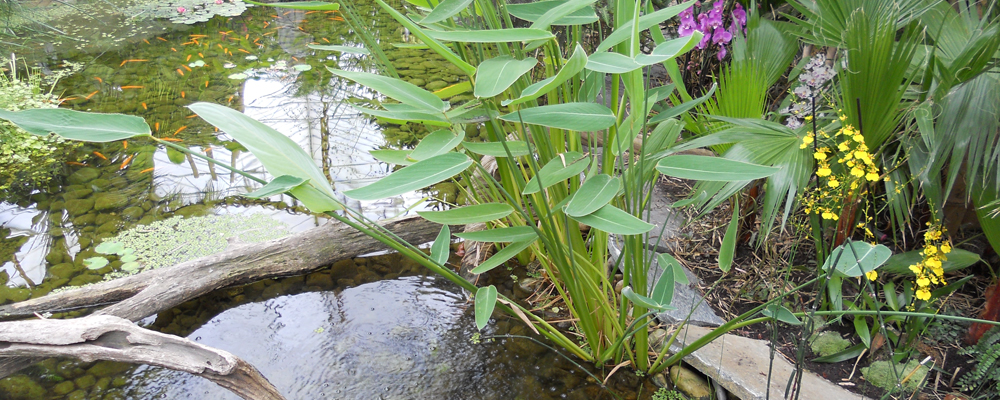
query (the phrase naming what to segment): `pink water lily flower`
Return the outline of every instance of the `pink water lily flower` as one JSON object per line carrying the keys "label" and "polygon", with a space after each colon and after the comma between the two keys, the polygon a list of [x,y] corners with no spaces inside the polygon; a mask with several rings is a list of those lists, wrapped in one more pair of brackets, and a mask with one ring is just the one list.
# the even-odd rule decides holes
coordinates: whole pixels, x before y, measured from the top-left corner
{"label": "pink water lily flower", "polygon": [[186,10],[185,8],[181,6],[182,7],[177,7],[177,11],[180,13],[184,13]]}

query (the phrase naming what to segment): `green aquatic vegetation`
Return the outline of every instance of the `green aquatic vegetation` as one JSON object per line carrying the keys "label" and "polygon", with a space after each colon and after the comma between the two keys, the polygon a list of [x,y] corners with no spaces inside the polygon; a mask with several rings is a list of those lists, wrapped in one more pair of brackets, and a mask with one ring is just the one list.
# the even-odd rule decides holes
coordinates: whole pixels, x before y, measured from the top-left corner
{"label": "green aquatic vegetation", "polygon": [[139,18],[163,18],[175,23],[188,25],[207,21],[216,16],[233,17],[241,15],[250,5],[241,1],[231,0],[170,0],[166,1],[141,3],[130,8],[127,12]]}

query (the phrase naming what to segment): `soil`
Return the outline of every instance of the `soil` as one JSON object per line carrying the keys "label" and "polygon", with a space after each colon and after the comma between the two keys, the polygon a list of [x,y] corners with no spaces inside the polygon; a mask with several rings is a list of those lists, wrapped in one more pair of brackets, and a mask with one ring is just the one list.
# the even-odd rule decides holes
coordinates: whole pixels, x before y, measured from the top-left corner
{"label": "soil", "polygon": [[[687,210],[689,222],[678,239],[676,257],[702,280],[706,300],[721,317],[729,320],[807,281],[816,275],[815,249],[805,235],[794,230],[807,226],[805,221],[790,221],[784,233],[775,231],[761,246],[755,245],[758,225],[757,216],[753,212],[743,214],[751,223],[744,222],[741,236],[732,270],[725,274],[718,268],[717,259],[725,229],[731,217],[729,206],[725,203],[711,213],[700,217],[692,210]],[[860,371],[874,361],[891,359],[892,353],[888,345],[840,363],[817,363],[810,360],[819,357],[808,348],[803,327],[779,323],[754,325],[731,333],[751,338],[769,340],[777,344],[777,352],[791,363],[800,365],[847,389],[871,398],[883,398],[885,391],[866,382]],[[896,394],[888,398],[943,399],[950,394],[958,396],[957,378],[974,367],[972,358],[957,353],[964,345],[968,325],[939,320],[929,324],[929,328],[915,342],[912,358],[920,360],[930,357],[928,364],[932,369],[923,390],[914,396]],[[978,251],[985,261],[947,278],[950,282],[970,274],[975,276],[957,291],[937,304],[939,312],[978,318],[982,309],[985,290],[992,280],[998,256],[982,249],[989,249],[989,245],[976,238],[974,229],[957,233],[952,241],[967,250]],[[787,295],[784,305],[796,311],[809,311],[816,300],[818,285]],[[840,323],[833,322],[820,329],[835,331],[855,343],[859,342],[851,319],[845,316]],[[665,177],[661,182],[676,200],[686,197],[690,191],[690,182]],[[900,281],[904,278],[883,274],[878,281]],[[744,198],[741,210],[752,209]],[[848,293],[845,285],[845,299],[857,293]]]}

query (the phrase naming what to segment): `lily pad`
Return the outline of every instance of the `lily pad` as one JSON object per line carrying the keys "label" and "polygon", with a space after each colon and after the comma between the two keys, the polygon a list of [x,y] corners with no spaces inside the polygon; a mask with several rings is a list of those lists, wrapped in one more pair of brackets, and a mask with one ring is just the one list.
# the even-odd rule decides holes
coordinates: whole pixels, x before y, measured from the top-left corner
{"label": "lily pad", "polygon": [[298,71],[308,71],[312,69],[312,66],[307,64],[298,64],[291,67]]}
{"label": "lily pad", "polygon": [[109,263],[107,259],[103,257],[92,257],[84,260],[84,266],[89,269],[94,270],[102,268]]}
{"label": "lily pad", "polygon": [[229,79],[241,80],[249,78],[247,77],[249,76],[243,73],[236,73],[228,76]]}

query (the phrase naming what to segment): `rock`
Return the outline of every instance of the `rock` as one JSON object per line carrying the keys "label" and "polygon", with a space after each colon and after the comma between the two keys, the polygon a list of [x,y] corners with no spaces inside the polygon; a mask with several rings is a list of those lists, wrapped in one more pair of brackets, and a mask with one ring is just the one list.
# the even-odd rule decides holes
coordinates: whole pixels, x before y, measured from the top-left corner
{"label": "rock", "polygon": [[128,204],[128,197],[120,193],[101,192],[93,196],[95,203],[94,208],[99,211],[115,209],[122,207]]}
{"label": "rock", "polygon": [[423,79],[418,78],[414,78],[409,81],[409,82],[417,86],[424,86],[426,83],[427,82]]}
{"label": "rock", "polygon": [[31,293],[30,289],[24,288],[11,288],[7,290],[6,297],[10,300],[14,302],[20,302],[26,300],[30,297]]}
{"label": "rock", "polygon": [[71,184],[82,184],[93,180],[99,177],[101,173],[99,169],[91,167],[84,167],[71,174],[67,179],[67,182]]}
{"label": "rock", "polygon": [[711,397],[712,389],[709,383],[697,373],[679,365],[676,365],[670,368],[670,377],[676,388],[693,399],[704,400],[709,400]]}
{"label": "rock", "polygon": [[[95,221],[96,215],[92,213],[88,213],[77,217],[72,220],[74,226],[80,227],[87,225],[92,225]],[[95,206],[96,208],[96,201]]]}
{"label": "rock", "polygon": [[96,383],[97,379],[92,375],[87,374],[80,377],[74,380],[74,382],[79,388],[83,389],[88,388]]}
{"label": "rock", "polygon": [[63,199],[67,201],[69,200],[85,198],[89,196],[94,192],[90,189],[80,189],[69,192],[63,193]]}
{"label": "rock", "polygon": [[30,400],[43,398],[46,393],[45,388],[27,376],[18,374],[0,380],[0,391],[7,395],[6,399],[15,400]]}
{"label": "rock", "polygon": [[662,372],[653,375],[650,379],[653,384],[658,387],[663,388],[669,388],[669,385],[666,374]]}
{"label": "rock", "polygon": [[201,204],[193,204],[193,205],[182,207],[175,211],[175,214],[178,215],[184,216],[185,218],[189,218],[193,216],[202,216],[207,214],[208,210],[208,206]]}
{"label": "rock", "polygon": [[83,274],[75,277],[68,282],[69,286],[81,286],[92,283],[100,282],[103,279],[99,276],[88,274]]}
{"label": "rock", "polygon": [[87,392],[83,390],[76,390],[65,397],[65,400],[86,400],[87,398]]}
{"label": "rock", "polygon": [[839,333],[831,331],[824,331],[814,335],[809,339],[810,347],[814,354],[825,356],[835,354],[847,348],[851,345],[851,342],[841,337]]}
{"label": "rock", "polygon": [[65,395],[77,389],[72,381],[64,381],[54,386],[51,391],[58,395]]}
{"label": "rock", "polygon": [[113,213],[108,214],[98,214],[95,219],[94,224],[98,226],[103,225],[111,221],[117,221],[118,217]]}
{"label": "rock", "polygon": [[122,211],[121,215],[126,219],[135,220],[141,218],[144,213],[143,207],[129,207]]}
{"label": "rock", "polygon": [[65,203],[62,201],[52,201],[49,206],[49,210],[54,212],[63,210],[65,207]]}
{"label": "rock", "polygon": [[67,279],[75,275],[78,269],[74,264],[70,263],[60,263],[49,268],[48,271],[51,276],[58,278],[63,278]]}
{"label": "rock", "polygon": [[51,265],[59,264],[63,262],[65,258],[64,252],[59,249],[52,249],[45,257],[46,262]]}
{"label": "rock", "polygon": [[98,178],[90,182],[91,188],[97,191],[101,191],[107,189],[111,184],[110,180],[102,178]]}
{"label": "rock", "polygon": [[93,209],[95,201],[91,198],[86,199],[80,199],[68,200],[65,204],[65,208],[71,217],[79,216],[87,213]]}
{"label": "rock", "polygon": [[91,368],[87,370],[87,373],[101,378],[108,377],[122,373],[128,370],[131,366],[130,364],[110,361],[99,361],[92,366]]}
{"label": "rock", "polygon": [[[897,383],[902,383],[902,388],[908,392],[913,392],[917,390],[926,377],[928,370],[927,366],[920,365],[918,361],[910,359],[906,364],[896,364],[889,361],[878,361],[874,362],[868,367],[861,368],[862,375],[869,383],[887,390],[891,390],[897,387]],[[906,380],[902,382],[896,376],[902,377]]]}
{"label": "rock", "polygon": [[444,88],[448,86],[448,83],[442,80],[438,80],[428,83],[424,88],[431,91],[435,91]]}
{"label": "rock", "polygon": [[97,234],[108,233],[112,233],[116,232],[119,228],[119,221],[110,221],[97,228]]}
{"label": "rock", "polygon": [[325,289],[329,289],[334,287],[334,282],[332,278],[329,274],[319,273],[314,273],[306,276],[305,281],[306,286],[314,286]]}

